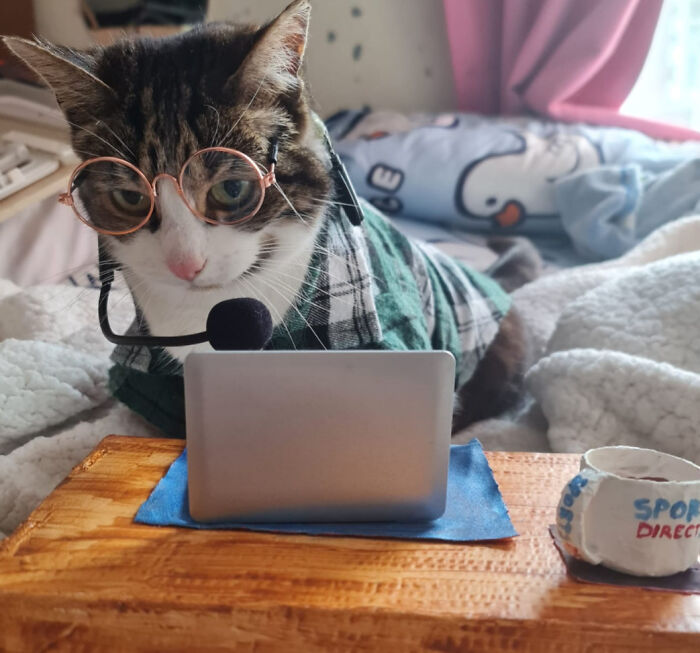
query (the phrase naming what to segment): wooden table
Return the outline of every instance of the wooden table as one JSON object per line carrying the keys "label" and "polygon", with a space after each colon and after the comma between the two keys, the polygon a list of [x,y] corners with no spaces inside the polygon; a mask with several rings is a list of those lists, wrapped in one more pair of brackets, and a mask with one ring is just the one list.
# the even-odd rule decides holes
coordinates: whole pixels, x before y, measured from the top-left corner
{"label": "wooden table", "polygon": [[0,650],[5,651],[135,651],[266,650],[297,651],[517,651],[521,652],[618,651],[700,651],[700,597],[582,584],[569,579],[547,532],[561,486],[577,468],[577,455],[490,453],[489,459],[520,537],[511,541],[466,545],[404,541],[314,537],[150,527],[131,523],[134,513],[182,449],[182,441],[110,436],[97,447],[11,537],[0,544]]}

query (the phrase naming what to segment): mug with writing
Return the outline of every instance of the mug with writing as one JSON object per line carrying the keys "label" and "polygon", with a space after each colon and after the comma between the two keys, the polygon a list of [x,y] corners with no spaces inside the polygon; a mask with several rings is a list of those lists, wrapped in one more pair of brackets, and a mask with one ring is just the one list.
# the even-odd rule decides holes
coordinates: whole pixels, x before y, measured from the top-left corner
{"label": "mug with writing", "polygon": [[664,576],[684,571],[697,563],[700,552],[700,467],[685,459],[648,449],[623,446],[609,446],[590,450],[582,456],[580,472],[564,488],[557,510],[557,528],[567,550],[576,557],[593,564],[600,564],[615,570],[639,576]]}

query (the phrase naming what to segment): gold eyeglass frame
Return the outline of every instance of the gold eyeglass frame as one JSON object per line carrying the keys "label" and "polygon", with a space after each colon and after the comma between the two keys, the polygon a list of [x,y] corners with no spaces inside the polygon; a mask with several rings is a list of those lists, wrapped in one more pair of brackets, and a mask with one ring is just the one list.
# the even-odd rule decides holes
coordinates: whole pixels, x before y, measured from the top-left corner
{"label": "gold eyeglass frame", "polygon": [[[127,161],[118,157],[97,157],[89,159],[79,164],[72,173],[68,183],[67,192],[61,194],[58,199],[60,203],[71,207],[78,218],[85,224],[99,233],[106,235],[121,236],[133,233],[146,225],[152,216],[155,206],[155,200],[157,196],[156,183],[161,179],[169,179],[174,183],[178,193],[190,211],[199,219],[210,224],[227,226],[242,223],[250,219],[258,213],[264,201],[266,189],[275,183],[275,172],[276,162],[273,157],[270,163],[270,168],[267,173],[263,173],[258,164],[247,155],[237,150],[223,147],[210,147],[198,150],[185,161],[177,178],[167,173],[158,173],[150,183],[147,178],[139,168]],[[260,198],[254,209],[245,216],[232,222],[223,223],[209,218],[194,208],[187,199],[183,191],[183,179],[187,167],[193,159],[207,152],[223,152],[240,158],[254,170],[261,189]],[[72,195],[73,184],[77,176],[85,167],[99,162],[109,162],[124,165],[136,173],[150,190],[150,208],[145,218],[137,225],[127,230],[121,231],[108,230],[97,226],[83,217],[76,207]]]}

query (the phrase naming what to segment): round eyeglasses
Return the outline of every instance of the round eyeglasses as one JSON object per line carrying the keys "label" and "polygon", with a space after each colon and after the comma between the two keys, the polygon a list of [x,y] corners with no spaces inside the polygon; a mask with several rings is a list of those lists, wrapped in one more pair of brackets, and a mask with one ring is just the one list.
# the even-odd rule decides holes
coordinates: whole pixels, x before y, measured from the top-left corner
{"label": "round eyeglasses", "polygon": [[236,150],[222,147],[205,148],[196,152],[185,161],[177,178],[161,172],[150,182],[139,168],[123,159],[112,157],[99,157],[86,160],[76,167],[69,180],[68,191],[59,197],[59,202],[71,206],[80,220],[101,234],[120,236],[133,233],[147,224],[153,213],[157,194],[156,185],[159,179],[170,179],[188,208],[196,217],[210,224],[221,225],[239,224],[252,218],[260,209],[263,203],[266,189],[275,183],[275,170],[278,144],[273,140],[269,156],[269,171],[265,174],[250,157]]}

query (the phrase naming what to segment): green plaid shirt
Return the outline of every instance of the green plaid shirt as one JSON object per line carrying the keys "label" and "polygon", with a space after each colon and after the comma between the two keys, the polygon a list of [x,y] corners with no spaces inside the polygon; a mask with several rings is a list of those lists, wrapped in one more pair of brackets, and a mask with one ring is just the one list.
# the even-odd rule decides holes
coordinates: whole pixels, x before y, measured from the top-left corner
{"label": "green plaid shirt", "polygon": [[[314,255],[297,301],[274,331],[268,349],[278,350],[303,349],[449,350],[457,361],[455,387],[459,387],[470,378],[498,330],[500,321],[510,308],[510,298],[494,280],[470,269],[427,244],[408,240],[369,204],[363,202],[364,223],[354,228],[341,209],[328,218],[319,235],[320,248]],[[110,373],[111,387],[114,395],[170,435],[184,436],[184,405],[182,371],[163,350],[118,346],[112,356],[115,364]]]}

